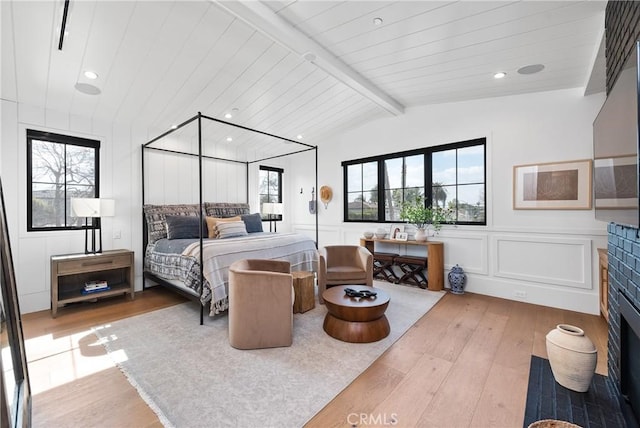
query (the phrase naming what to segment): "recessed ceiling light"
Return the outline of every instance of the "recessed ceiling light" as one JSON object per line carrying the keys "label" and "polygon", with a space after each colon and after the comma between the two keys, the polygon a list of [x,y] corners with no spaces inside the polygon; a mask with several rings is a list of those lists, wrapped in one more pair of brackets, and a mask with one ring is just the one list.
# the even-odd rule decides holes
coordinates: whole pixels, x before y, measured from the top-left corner
{"label": "recessed ceiling light", "polygon": [[229,136],[229,137],[226,138],[227,143],[228,142],[232,142],[233,140],[233,138]]}
{"label": "recessed ceiling light", "polygon": [[537,73],[543,70],[546,67],[542,64],[534,64],[530,65],[524,66],[518,69],[517,72],[524,75],[533,74]]}
{"label": "recessed ceiling light", "polygon": [[303,139],[303,135],[299,134],[297,136],[298,141],[299,140]]}
{"label": "recessed ceiling light", "polygon": [[101,93],[101,90],[97,87],[93,85],[87,83],[83,83],[77,82],[74,86],[76,90],[85,94],[92,95],[97,95]]}
{"label": "recessed ceiling light", "polygon": [[89,79],[94,80],[98,78],[98,74],[95,72],[90,70],[86,70],[85,72],[84,70],[84,76]]}
{"label": "recessed ceiling light", "polygon": [[506,75],[506,73],[504,72],[498,72],[496,73],[495,73],[493,77],[496,79],[500,79],[505,77]]}
{"label": "recessed ceiling light", "polygon": [[171,129],[177,129],[177,124],[176,126],[175,124],[171,126]]}
{"label": "recessed ceiling light", "polygon": [[373,19],[373,21],[374,25],[379,26],[383,24],[383,19],[379,17],[377,17]]}
{"label": "recessed ceiling light", "polygon": [[225,113],[224,117],[228,119],[232,118],[233,116],[230,112],[226,112],[228,113]]}

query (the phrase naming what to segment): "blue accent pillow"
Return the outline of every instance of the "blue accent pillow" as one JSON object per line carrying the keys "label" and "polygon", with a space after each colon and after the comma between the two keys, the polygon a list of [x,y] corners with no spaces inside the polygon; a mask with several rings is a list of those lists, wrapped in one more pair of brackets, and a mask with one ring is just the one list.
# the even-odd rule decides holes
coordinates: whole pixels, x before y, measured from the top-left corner
{"label": "blue accent pillow", "polygon": [[[198,238],[200,237],[200,218],[197,216],[166,216],[167,234],[167,240],[175,239]],[[208,233],[206,222],[203,222],[203,237],[207,239]]]}
{"label": "blue accent pillow", "polygon": [[261,216],[258,212],[253,214],[249,214],[241,215],[241,219],[245,224],[247,233],[263,232],[262,221]]}

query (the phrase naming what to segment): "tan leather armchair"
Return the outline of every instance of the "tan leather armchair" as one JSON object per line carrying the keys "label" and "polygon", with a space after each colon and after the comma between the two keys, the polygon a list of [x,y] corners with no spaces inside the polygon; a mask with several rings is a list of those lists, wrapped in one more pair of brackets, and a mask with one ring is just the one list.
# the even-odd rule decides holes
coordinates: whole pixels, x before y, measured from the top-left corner
{"label": "tan leather armchair", "polygon": [[318,287],[319,301],[322,305],[324,302],[322,295],[326,288],[336,285],[373,285],[373,256],[365,247],[349,245],[337,245],[333,246],[326,246],[320,252],[320,263],[318,275]]}
{"label": "tan leather armchair", "polygon": [[291,346],[292,342],[293,320],[293,280],[290,270],[290,263],[285,261],[252,259],[234,261],[229,270],[229,342],[234,348],[243,349],[252,349]]}

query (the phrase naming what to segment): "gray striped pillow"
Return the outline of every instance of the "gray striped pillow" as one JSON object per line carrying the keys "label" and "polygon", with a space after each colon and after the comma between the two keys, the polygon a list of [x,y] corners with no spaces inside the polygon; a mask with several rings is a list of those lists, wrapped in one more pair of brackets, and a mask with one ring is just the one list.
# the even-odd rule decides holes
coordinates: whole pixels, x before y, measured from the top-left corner
{"label": "gray striped pillow", "polygon": [[244,221],[232,221],[230,222],[219,222],[216,227],[216,237],[219,239],[231,238],[232,237],[246,236],[248,235]]}

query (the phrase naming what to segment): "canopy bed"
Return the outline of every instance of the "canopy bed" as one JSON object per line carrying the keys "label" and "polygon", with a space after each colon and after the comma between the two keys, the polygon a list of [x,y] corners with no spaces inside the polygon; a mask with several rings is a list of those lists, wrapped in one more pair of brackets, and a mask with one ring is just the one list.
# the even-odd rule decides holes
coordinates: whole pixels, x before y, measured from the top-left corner
{"label": "canopy bed", "polygon": [[318,147],[199,114],[142,145],[143,265],[143,289],[147,287],[147,279],[169,288],[193,300],[200,302],[200,323],[203,323],[205,305],[209,305],[209,314],[214,315],[228,309],[228,268],[235,260],[260,258],[289,261],[292,271],[318,271],[318,214],[315,212],[315,238],[299,233],[263,233],[259,202],[280,202],[266,199],[257,191],[257,179],[251,181],[251,173],[257,173],[257,163],[274,162],[281,158],[293,156],[313,157],[315,164],[315,183],[317,187]]}

